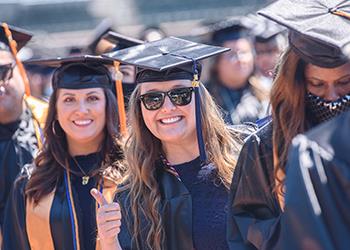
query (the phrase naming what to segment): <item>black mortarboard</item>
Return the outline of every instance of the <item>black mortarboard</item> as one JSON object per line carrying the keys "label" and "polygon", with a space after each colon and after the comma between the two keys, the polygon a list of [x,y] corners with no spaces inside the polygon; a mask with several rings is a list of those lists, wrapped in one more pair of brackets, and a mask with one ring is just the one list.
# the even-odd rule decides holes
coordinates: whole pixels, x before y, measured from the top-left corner
{"label": "black mortarboard", "polygon": [[144,43],[143,41],[138,39],[126,36],[116,32],[110,31],[101,38],[111,43],[115,45],[115,46],[113,49],[113,51],[119,50],[142,44]]}
{"label": "black mortarboard", "polygon": [[224,20],[215,23],[208,26],[208,32],[212,33],[211,37],[211,41],[215,44],[220,45],[227,41],[236,40],[240,38],[249,37],[251,36],[251,33],[252,23],[247,17],[243,16],[237,16],[239,17],[234,17]]}
{"label": "black mortarboard", "polygon": [[[12,35],[12,39],[16,41],[17,45],[17,51],[18,51],[27,44],[28,41],[32,38],[32,34],[29,33],[29,32],[19,28],[13,26],[9,26],[9,29]],[[0,29],[0,49],[10,50],[9,46],[9,42],[3,26],[1,24]],[[1,42],[4,45],[6,46],[1,46]]]}
{"label": "black mortarboard", "polygon": [[265,43],[270,41],[274,39],[286,29],[284,26],[279,25],[274,22],[270,20],[257,15],[250,14],[246,17],[248,17],[254,25],[252,29],[251,30],[255,41],[261,43]]}
{"label": "black mortarboard", "polygon": [[109,70],[105,65],[115,65],[115,60],[113,60],[99,56],[84,55],[82,56],[68,57],[64,58],[29,60],[25,62],[25,64],[32,65],[42,65],[48,67],[52,67],[56,68],[53,74],[52,81],[53,89],[63,88],[70,89],[78,89],[95,88],[97,87],[113,89],[114,83],[116,83],[116,87],[118,107],[118,111],[120,122],[120,129],[121,133],[125,133],[126,127],[125,109],[124,105],[122,88],[120,79],[113,79]]}
{"label": "black mortarboard", "polygon": [[99,52],[95,51],[97,50],[97,47],[103,36],[108,33],[108,32],[113,30],[111,21],[107,19],[105,19],[95,28],[94,32],[93,37],[90,42],[88,46],[88,51],[87,53],[95,55]]}
{"label": "black mortarboard", "polygon": [[60,88],[75,89],[93,88],[95,87],[112,88],[113,84],[112,78],[108,69],[105,65],[113,65],[113,61],[99,56],[94,56],[87,55],[83,56],[79,56],[62,58],[29,60],[23,63],[27,65],[40,65],[48,67],[56,68],[54,72],[52,80],[52,84],[54,89]]}
{"label": "black mortarboard", "polygon": [[350,41],[350,1],[346,0],[280,0],[273,3],[267,7],[259,11],[258,14],[270,19],[290,29],[289,32],[289,39],[292,49],[303,59],[307,62],[322,67],[331,68],[339,66],[347,62],[347,57],[342,53],[341,48]]}
{"label": "black mortarboard", "polygon": [[138,67],[137,80],[138,83],[147,82],[159,82],[173,80],[187,79],[192,80],[192,84],[195,90],[195,101],[196,117],[197,133],[201,162],[206,163],[206,158],[205,147],[201,127],[199,89],[198,91],[200,67],[198,61],[206,58],[212,56],[228,51],[230,49],[221,47],[202,44],[174,37],[168,37],[157,41],[150,42],[118,51],[104,54],[105,57],[117,60],[123,63],[134,65]]}

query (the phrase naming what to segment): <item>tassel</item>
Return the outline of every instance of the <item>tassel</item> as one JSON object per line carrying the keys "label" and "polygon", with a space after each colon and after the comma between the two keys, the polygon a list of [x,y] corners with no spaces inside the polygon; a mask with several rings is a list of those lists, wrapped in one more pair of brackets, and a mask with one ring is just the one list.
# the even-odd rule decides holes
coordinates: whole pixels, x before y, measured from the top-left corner
{"label": "tassel", "polygon": [[344,11],[338,10],[337,8],[333,8],[329,10],[330,13],[343,17],[348,18],[346,19],[350,20],[350,13],[348,13]]}
{"label": "tassel", "polygon": [[23,80],[25,87],[25,94],[27,97],[32,95],[31,94],[30,87],[28,78],[24,67],[22,63],[19,59],[17,55],[17,44],[15,40],[13,40],[11,31],[6,23],[2,23],[2,26],[4,30],[6,36],[8,40],[10,49],[15,59],[17,65],[19,69],[19,72]]}
{"label": "tassel", "polygon": [[206,152],[205,147],[202,131],[201,112],[200,105],[200,101],[199,84],[200,84],[197,70],[195,69],[194,77],[192,81],[192,86],[194,87],[195,99],[195,107],[196,127],[197,137],[200,155],[201,164],[203,165],[206,164],[207,160]]}
{"label": "tassel", "polygon": [[120,132],[122,135],[122,136],[126,135],[127,128],[126,121],[126,114],[124,102],[124,98],[122,84],[122,74],[119,69],[120,63],[121,62],[115,61],[114,62],[114,67],[116,72],[115,77],[116,75],[115,84],[117,97],[118,109],[119,118],[120,126]]}

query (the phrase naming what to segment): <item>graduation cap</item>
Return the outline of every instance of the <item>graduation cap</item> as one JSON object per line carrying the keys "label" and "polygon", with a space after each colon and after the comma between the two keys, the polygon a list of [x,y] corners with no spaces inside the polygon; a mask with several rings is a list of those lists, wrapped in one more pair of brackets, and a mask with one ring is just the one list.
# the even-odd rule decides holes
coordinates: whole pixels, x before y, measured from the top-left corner
{"label": "graduation cap", "polygon": [[234,17],[211,24],[207,27],[207,32],[211,33],[211,41],[215,44],[220,45],[227,41],[234,40],[241,38],[251,37],[251,30],[254,24],[250,19],[245,16],[237,16],[239,17]]}
{"label": "graduation cap", "polygon": [[256,42],[261,43],[266,43],[276,38],[279,34],[283,33],[286,29],[285,27],[274,22],[270,20],[257,15],[251,14],[250,13],[247,17],[249,18],[254,25],[252,29],[251,30]]}
{"label": "graduation cap", "polygon": [[88,46],[88,53],[91,54],[95,55],[98,54],[97,47],[98,49],[98,45],[101,41],[103,36],[108,33],[108,32],[113,30],[111,21],[107,19],[105,19],[100,23],[98,24],[93,33],[93,37]]}
{"label": "graduation cap", "polygon": [[174,37],[168,37],[157,41],[150,42],[118,51],[105,54],[101,56],[120,61],[120,62],[137,66],[137,82],[140,83],[157,81],[159,82],[173,80],[188,79],[192,81],[192,86],[194,87],[195,97],[196,122],[198,143],[199,144],[200,156],[202,163],[206,163],[207,160],[201,127],[200,108],[199,83],[200,65],[198,61],[206,58],[212,56],[228,51],[228,48],[213,46],[197,43]]}
{"label": "graduation cap", "polygon": [[[8,26],[8,28],[11,34],[12,39],[16,42],[17,47],[17,51],[18,51],[22,48],[31,40],[32,36],[29,32],[14,26]],[[0,27],[0,49],[9,50],[10,50],[9,34],[6,34],[6,29],[2,24]],[[1,42],[4,45],[6,46],[1,46]]]}
{"label": "graduation cap", "polygon": [[108,59],[97,56],[83,55],[85,56],[78,56],[61,58],[61,57],[50,59],[38,59],[25,61],[24,64],[29,65],[39,65],[53,68],[57,68],[56,69],[53,76],[52,84],[54,89],[62,88],[73,89],[81,89],[98,87],[107,88],[112,88],[113,82],[108,69],[104,65],[113,65],[113,61]]}
{"label": "graduation cap", "polygon": [[295,52],[304,60],[309,63],[322,67],[329,68],[337,67],[347,62],[348,58],[343,54],[341,49],[350,41],[350,1],[344,0],[278,0],[257,13],[288,28],[290,45]]}
{"label": "graduation cap", "polygon": [[116,85],[118,106],[118,111],[120,122],[120,129],[123,134],[126,130],[126,119],[123,94],[121,83],[121,78],[114,81],[109,70],[106,66],[108,65],[112,66],[116,65],[116,61],[111,59],[101,57],[101,56],[84,55],[82,56],[78,56],[62,58],[29,60],[23,63],[27,65],[39,65],[56,68],[53,74],[52,81],[53,89],[65,88],[68,89],[77,89],[96,88],[96,87],[112,89],[114,84]]}
{"label": "graduation cap", "polygon": [[30,86],[28,78],[24,67],[21,61],[17,55],[19,50],[31,39],[32,35],[25,31],[16,27],[10,26],[5,23],[1,23],[0,30],[0,49],[7,50],[11,52],[15,60],[19,70],[19,73],[23,81],[25,88],[25,94],[27,97],[31,95]]}
{"label": "graduation cap", "polygon": [[145,43],[141,40],[127,36],[121,34],[113,31],[110,31],[102,37],[102,39],[107,41],[115,45],[115,46],[113,49],[113,51],[127,48]]}

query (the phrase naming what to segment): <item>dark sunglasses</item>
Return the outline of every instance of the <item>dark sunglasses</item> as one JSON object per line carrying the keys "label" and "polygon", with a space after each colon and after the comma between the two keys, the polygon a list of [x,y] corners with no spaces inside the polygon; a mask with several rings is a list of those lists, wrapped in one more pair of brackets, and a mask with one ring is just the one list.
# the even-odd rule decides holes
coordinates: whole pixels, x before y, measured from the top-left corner
{"label": "dark sunglasses", "polygon": [[195,89],[192,87],[185,87],[183,88],[178,88],[170,90],[166,92],[156,91],[158,92],[151,92],[141,95],[139,99],[143,102],[144,106],[147,110],[156,110],[160,108],[161,108],[164,103],[166,95],[167,96],[168,96],[170,100],[174,105],[179,106],[183,106],[187,105],[191,102],[192,98],[192,93]]}
{"label": "dark sunglasses", "polygon": [[9,63],[11,64],[0,65],[0,81],[4,81],[5,82],[12,78],[13,72],[13,70],[15,66],[15,64],[13,64]]}

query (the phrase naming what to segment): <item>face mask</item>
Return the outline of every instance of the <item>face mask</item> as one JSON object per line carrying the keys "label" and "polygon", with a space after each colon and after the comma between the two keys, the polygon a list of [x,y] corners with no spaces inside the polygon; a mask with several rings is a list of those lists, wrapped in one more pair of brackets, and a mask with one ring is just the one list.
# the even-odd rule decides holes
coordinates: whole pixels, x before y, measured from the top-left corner
{"label": "face mask", "polygon": [[348,110],[350,110],[350,94],[348,94],[340,98],[335,101],[327,101],[320,97],[312,94],[308,93],[306,97],[306,105],[307,110],[310,114],[311,115],[313,120],[318,124],[331,119],[336,116]]}

